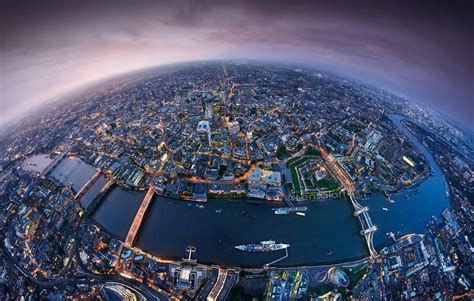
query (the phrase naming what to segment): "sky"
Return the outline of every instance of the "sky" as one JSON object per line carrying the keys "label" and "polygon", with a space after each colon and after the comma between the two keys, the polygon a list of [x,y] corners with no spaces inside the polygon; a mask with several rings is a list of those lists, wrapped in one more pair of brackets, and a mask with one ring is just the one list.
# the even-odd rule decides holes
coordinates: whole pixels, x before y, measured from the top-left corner
{"label": "sky", "polygon": [[264,0],[234,1],[166,1],[80,0],[43,1],[0,0],[0,124],[8,121],[38,105],[42,106],[68,92],[95,81],[129,71],[176,62],[212,59],[261,59],[294,63],[311,66],[404,95],[413,100],[451,116],[469,129],[474,131],[474,8],[470,1],[391,1],[373,0],[351,1],[297,1]]}

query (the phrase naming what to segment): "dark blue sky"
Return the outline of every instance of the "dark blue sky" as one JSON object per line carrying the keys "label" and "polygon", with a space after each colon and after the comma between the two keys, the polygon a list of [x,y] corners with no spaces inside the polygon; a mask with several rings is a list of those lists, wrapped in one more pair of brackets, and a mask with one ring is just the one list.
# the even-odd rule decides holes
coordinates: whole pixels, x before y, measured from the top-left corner
{"label": "dark blue sky", "polygon": [[473,40],[474,16],[471,1],[363,1],[166,1],[43,1],[3,1],[0,5],[1,61],[0,122],[6,121],[38,104],[42,104],[82,85],[123,72],[173,62],[221,58],[242,58],[280,60],[311,65],[397,92],[451,116],[473,130],[474,102],[474,44]]}

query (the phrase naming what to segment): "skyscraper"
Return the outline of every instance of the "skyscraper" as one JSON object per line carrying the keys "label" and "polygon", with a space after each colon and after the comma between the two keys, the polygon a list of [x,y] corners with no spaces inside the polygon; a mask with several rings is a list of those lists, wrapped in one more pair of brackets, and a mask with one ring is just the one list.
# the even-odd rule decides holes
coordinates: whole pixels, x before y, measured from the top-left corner
{"label": "skyscraper", "polygon": [[204,146],[210,147],[211,145],[211,133],[210,128],[209,121],[205,120],[203,120],[199,122],[197,129],[197,131],[199,135],[201,143]]}

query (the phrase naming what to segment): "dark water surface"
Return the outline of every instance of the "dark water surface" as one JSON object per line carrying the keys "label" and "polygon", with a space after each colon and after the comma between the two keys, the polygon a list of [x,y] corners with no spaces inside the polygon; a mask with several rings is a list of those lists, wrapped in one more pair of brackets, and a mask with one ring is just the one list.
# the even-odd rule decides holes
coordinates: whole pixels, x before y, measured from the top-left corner
{"label": "dark water surface", "polygon": [[91,203],[96,195],[98,194],[102,187],[106,184],[107,180],[104,176],[100,176],[84,194],[80,199],[80,202],[83,208],[87,208]]}
{"label": "dark water surface", "polygon": [[124,240],[137,211],[145,194],[141,192],[125,190],[119,187],[113,187],[111,191],[106,196],[95,212],[93,218],[99,222],[104,227],[122,240]]}
{"label": "dark water surface", "polygon": [[[284,255],[284,251],[265,253],[246,253],[235,249],[234,245],[252,243],[271,239],[278,242],[290,244],[289,257],[277,264],[283,266],[294,265],[315,264],[347,260],[368,255],[366,245],[359,233],[360,225],[357,219],[352,216],[352,206],[347,199],[329,200],[307,204],[308,210],[305,217],[293,214],[285,215],[275,215],[271,209],[276,206],[270,204],[260,205],[248,204],[240,200],[211,200],[201,209],[194,204],[190,207],[186,206],[186,202],[157,196],[151,202],[136,241],[137,246],[163,258],[179,258],[185,255],[185,246],[192,245],[197,248],[196,256],[200,262],[217,263],[227,265],[252,266],[260,266]],[[390,204],[381,193],[375,193],[359,203],[370,207],[369,214],[379,230],[374,234],[374,243],[379,248],[389,242],[385,232],[425,232],[425,225],[432,215],[439,216],[443,208],[449,206],[449,199],[446,195],[446,182],[441,170],[427,149],[409,132],[399,122],[405,117],[397,115],[388,115],[405,136],[424,154],[434,173],[415,191],[409,191],[392,196],[396,203]],[[128,191],[115,186],[106,197],[95,213],[94,218],[108,230],[120,238],[124,239],[145,192]],[[92,166],[68,159],[53,171],[52,175],[72,182],[75,187],[81,187],[95,171]],[[81,202],[85,207],[89,205],[94,195],[106,181],[101,177],[84,196]],[[330,257],[324,254],[329,250],[334,251]],[[214,212],[218,208],[222,209],[221,213]],[[390,210],[383,211],[383,206]]]}
{"label": "dark water surface", "polygon": [[58,180],[65,185],[71,185],[76,191],[80,189],[89,179],[96,171],[94,167],[86,163],[77,157],[66,157],[53,169],[50,175]]}
{"label": "dark water surface", "polygon": [[53,160],[48,156],[50,155],[42,154],[37,154],[29,157],[25,159],[25,160],[21,165],[24,169],[36,171],[42,173],[46,168]]}
{"label": "dark water surface", "polygon": [[[425,225],[433,215],[439,217],[443,209],[450,206],[450,202],[449,198],[446,194],[447,188],[447,184],[441,169],[433,157],[423,144],[400,123],[405,117],[400,115],[390,114],[389,117],[397,127],[423,154],[431,167],[433,174],[417,188],[408,190],[390,197],[395,201],[392,205],[382,193],[373,193],[367,201],[360,201],[361,204],[369,206],[371,219],[378,226],[379,230],[374,233],[374,244],[377,246],[386,245],[389,241],[385,233],[390,232],[396,233],[399,231],[403,234],[416,232],[421,233],[426,232]],[[382,211],[383,206],[389,211]]]}
{"label": "dark water surface", "polygon": [[[169,258],[184,255],[186,246],[192,245],[197,248],[196,255],[200,261],[217,263],[228,265],[261,266],[283,255],[284,251],[265,253],[249,253],[234,249],[234,245],[253,243],[268,239],[290,244],[289,257],[282,261],[281,265],[299,265],[338,260],[367,255],[365,244],[358,232],[360,227],[357,220],[353,217],[350,203],[343,199],[308,204],[305,218],[295,214],[275,215],[272,210],[273,205],[256,205],[234,200],[210,200],[202,210],[196,206],[188,207],[185,202],[158,197],[153,200],[146,220],[142,226],[137,242],[137,246],[163,257]],[[330,256],[324,255],[330,248],[334,253]],[[216,208],[222,209],[222,213],[215,213]]]}

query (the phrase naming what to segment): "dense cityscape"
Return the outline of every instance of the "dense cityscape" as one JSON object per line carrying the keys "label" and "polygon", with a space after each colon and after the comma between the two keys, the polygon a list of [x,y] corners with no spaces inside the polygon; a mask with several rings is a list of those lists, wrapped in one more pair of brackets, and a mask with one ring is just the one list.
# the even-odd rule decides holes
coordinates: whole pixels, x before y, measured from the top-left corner
{"label": "dense cityscape", "polygon": [[473,178],[474,137],[447,117],[396,94],[305,67],[264,62],[236,60],[176,64],[119,76],[67,95],[51,108],[41,108],[0,130],[0,203],[1,209],[0,300],[36,299],[113,300],[326,300],[430,300],[473,299]]}

